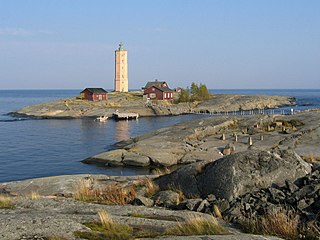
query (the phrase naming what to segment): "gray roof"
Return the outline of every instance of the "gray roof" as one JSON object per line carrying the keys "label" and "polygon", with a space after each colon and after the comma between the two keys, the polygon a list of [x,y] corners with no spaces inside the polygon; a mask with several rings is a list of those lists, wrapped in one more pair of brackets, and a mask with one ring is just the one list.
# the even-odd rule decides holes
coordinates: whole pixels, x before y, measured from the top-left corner
{"label": "gray roof", "polygon": [[149,83],[148,81],[145,87],[146,89],[152,87],[150,86],[155,86],[160,87],[165,83],[167,82],[164,81],[150,81]]}
{"label": "gray roof", "polygon": [[[173,92],[173,90],[172,90],[168,87],[168,84],[164,81],[149,81],[151,82],[147,82],[146,86],[142,89],[147,89],[153,86],[164,92]],[[164,88],[163,84],[166,84],[167,86],[165,87]]]}
{"label": "gray roof", "polygon": [[107,91],[106,91],[102,88],[87,88],[82,91],[83,93],[86,89],[87,90],[92,93],[96,94],[100,94],[107,93]]}

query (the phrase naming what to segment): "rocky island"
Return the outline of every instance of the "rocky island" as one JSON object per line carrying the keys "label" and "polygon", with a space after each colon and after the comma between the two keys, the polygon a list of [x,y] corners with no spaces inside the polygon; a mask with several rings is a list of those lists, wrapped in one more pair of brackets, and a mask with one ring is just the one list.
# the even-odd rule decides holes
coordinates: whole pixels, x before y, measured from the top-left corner
{"label": "rocky island", "polygon": [[115,144],[119,149],[103,153],[85,160],[83,162],[103,164],[109,167],[121,165],[136,166],[172,166],[178,164],[178,168],[172,172],[167,168],[152,175],[128,177],[120,176],[86,175],[61,176],[4,183],[0,184],[0,222],[2,239],[191,239],[202,239],[207,238],[219,240],[230,239],[319,239],[320,233],[318,212],[320,197],[319,143],[320,135],[320,110],[310,110],[292,115],[219,116],[182,123]]}
{"label": "rocky island", "polygon": [[143,93],[138,91],[125,93],[117,92],[112,92],[108,93],[108,100],[104,101],[92,101],[82,100],[76,97],[37,104],[25,107],[12,113],[14,115],[41,118],[80,118],[104,116],[112,116],[112,113],[117,110],[121,112],[134,112],[143,117],[148,116],[158,116],[171,115],[186,114],[192,111],[215,112],[222,112],[259,109],[274,108],[282,106],[295,105],[295,99],[291,97],[279,96],[258,96],[236,95],[220,94],[212,95],[210,99],[198,102],[186,103],[181,103],[175,104],[169,101],[161,101],[151,104],[147,104],[143,97]]}

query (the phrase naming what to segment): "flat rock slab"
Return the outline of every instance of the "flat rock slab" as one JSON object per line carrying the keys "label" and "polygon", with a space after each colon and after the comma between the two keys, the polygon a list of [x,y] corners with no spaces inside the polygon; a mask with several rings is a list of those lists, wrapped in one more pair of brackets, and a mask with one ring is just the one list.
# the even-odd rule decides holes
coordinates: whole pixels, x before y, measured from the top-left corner
{"label": "flat rock slab", "polygon": [[136,166],[141,167],[148,166],[150,165],[150,161],[149,157],[145,156],[135,153],[127,153],[124,155],[123,162],[124,164],[130,166]]}
{"label": "flat rock slab", "polygon": [[146,177],[150,178],[154,178],[156,176],[148,175],[126,176],[112,176],[97,174],[92,175],[86,174],[79,174],[77,175],[68,175],[49,177],[32,179],[12,182],[0,183],[0,189],[3,189],[14,195],[23,196],[29,195],[33,192],[46,196],[54,195],[61,196],[68,196],[72,195],[75,191],[78,183],[81,181],[92,185],[93,188],[100,188],[105,186],[109,183],[120,183],[127,184],[133,181],[139,181]]}
{"label": "flat rock slab", "polygon": [[110,151],[101,153],[89,158],[82,161],[82,162],[87,163],[101,163],[106,164],[121,165],[122,163],[124,154],[125,154],[128,152],[124,149],[118,149]]}

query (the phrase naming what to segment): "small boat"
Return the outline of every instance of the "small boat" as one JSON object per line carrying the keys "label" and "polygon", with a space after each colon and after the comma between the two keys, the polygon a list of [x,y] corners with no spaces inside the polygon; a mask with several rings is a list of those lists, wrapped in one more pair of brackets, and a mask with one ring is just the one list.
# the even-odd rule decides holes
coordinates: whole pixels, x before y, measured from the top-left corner
{"label": "small boat", "polygon": [[96,117],[95,121],[102,122],[106,122],[108,119],[108,117],[106,116],[101,116],[97,118]]}

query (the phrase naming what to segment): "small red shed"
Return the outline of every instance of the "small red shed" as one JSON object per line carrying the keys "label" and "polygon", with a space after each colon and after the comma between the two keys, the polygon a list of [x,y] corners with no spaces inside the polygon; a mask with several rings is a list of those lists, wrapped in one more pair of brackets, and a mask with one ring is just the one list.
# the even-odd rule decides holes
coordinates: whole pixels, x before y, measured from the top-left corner
{"label": "small red shed", "polygon": [[107,91],[106,91],[102,88],[85,88],[80,94],[82,99],[88,100],[91,101],[98,101],[107,100]]}
{"label": "small red shed", "polygon": [[165,81],[160,81],[156,80],[152,82],[148,82],[144,88],[143,87],[144,93],[144,94],[148,99],[153,100],[172,100],[173,98],[173,90],[170,89]]}

